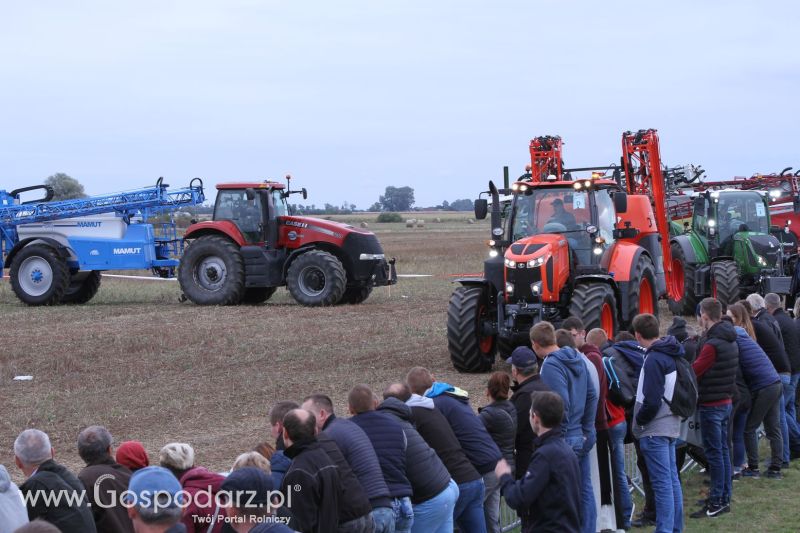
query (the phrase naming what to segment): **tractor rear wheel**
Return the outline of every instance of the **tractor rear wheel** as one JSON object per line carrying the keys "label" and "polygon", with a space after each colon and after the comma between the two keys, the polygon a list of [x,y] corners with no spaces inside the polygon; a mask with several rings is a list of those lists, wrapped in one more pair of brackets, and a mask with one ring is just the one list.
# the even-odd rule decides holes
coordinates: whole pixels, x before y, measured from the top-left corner
{"label": "tractor rear wheel", "polygon": [[90,271],[82,273],[80,272],[72,276],[69,286],[60,302],[62,304],[84,304],[91,300],[96,294],[101,284],[101,271]]}
{"label": "tractor rear wheel", "polygon": [[237,305],[245,294],[245,276],[243,259],[239,249],[231,240],[218,235],[205,235],[194,240],[187,248],[179,264],[178,279],[182,290],[188,299],[199,305]]}
{"label": "tractor rear wheel", "polygon": [[245,289],[241,302],[241,303],[254,305],[263,303],[270,299],[272,295],[277,291],[277,287],[251,287]]}
{"label": "tractor rear wheel", "polygon": [[449,302],[447,326],[448,347],[453,365],[459,372],[485,372],[490,370],[494,362],[496,346],[496,335],[487,335],[484,328],[485,322],[491,319],[486,291],[479,287],[458,287],[453,293]]}
{"label": "tractor rear wheel", "polygon": [[697,296],[695,293],[695,267],[692,263],[687,263],[685,255],[681,246],[677,243],[671,244],[672,266],[672,279],[668,281],[671,288],[667,293],[677,294],[679,298],[675,299],[670,298],[668,301],[669,308],[672,314],[677,315],[682,315],[693,316],[697,303]]}
{"label": "tractor rear wheel", "polygon": [[10,279],[12,290],[23,303],[33,306],[54,305],[59,303],[67,290],[70,278],[68,266],[65,259],[51,246],[44,244],[30,244],[19,251],[12,261],[10,271]]}
{"label": "tractor rear wheel", "polygon": [[722,305],[723,311],[727,309],[727,306],[739,300],[739,293],[740,291],[738,270],[734,261],[728,260],[723,260],[712,263],[711,268],[711,279],[712,297],[717,299]]}
{"label": "tractor rear wheel", "polygon": [[346,289],[341,300],[337,303],[342,304],[359,304],[365,301],[370,295],[373,288],[370,286],[361,286],[359,287],[351,287]]}
{"label": "tractor rear wheel", "polygon": [[287,275],[287,287],[293,298],[299,303],[306,306],[330,306],[339,302],[345,293],[346,283],[346,275],[345,270],[338,258],[328,252],[320,250],[312,250],[301,255],[290,264]]}
{"label": "tractor rear wheel", "polygon": [[504,361],[508,358],[516,347],[512,340],[498,336],[496,340],[498,354],[500,358]]}
{"label": "tractor rear wheel", "polygon": [[614,338],[618,328],[617,315],[617,305],[613,290],[609,285],[601,282],[594,283],[581,283],[577,284],[573,293],[570,304],[570,315],[582,318],[586,331],[596,328],[602,328],[610,338]]}
{"label": "tractor rear wheel", "polygon": [[630,276],[629,290],[627,292],[627,302],[629,313],[629,319],[624,326],[629,326],[635,316],[641,313],[647,313],[652,314],[658,317],[658,296],[656,290],[655,270],[651,260],[644,255],[640,255],[639,259],[634,266]]}

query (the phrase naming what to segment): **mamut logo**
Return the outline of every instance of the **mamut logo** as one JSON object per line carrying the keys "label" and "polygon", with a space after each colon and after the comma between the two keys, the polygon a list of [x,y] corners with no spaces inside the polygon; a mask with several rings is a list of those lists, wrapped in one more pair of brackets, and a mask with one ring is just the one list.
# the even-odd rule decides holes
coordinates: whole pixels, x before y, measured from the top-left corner
{"label": "mamut logo", "polygon": [[143,248],[140,247],[129,247],[125,248],[113,248],[113,255],[125,255],[140,254]]}
{"label": "mamut logo", "polygon": [[102,223],[102,222],[79,221],[77,224],[78,227],[101,227]]}

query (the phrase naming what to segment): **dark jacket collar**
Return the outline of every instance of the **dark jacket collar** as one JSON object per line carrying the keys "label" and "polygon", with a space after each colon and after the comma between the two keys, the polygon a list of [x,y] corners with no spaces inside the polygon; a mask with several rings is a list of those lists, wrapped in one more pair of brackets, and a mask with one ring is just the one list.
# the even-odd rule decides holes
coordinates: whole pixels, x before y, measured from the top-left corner
{"label": "dark jacket collar", "polygon": [[284,451],[285,456],[290,457],[288,458],[293,459],[307,449],[314,446],[317,442],[317,437],[311,437],[313,438],[293,442],[291,446],[287,447]]}
{"label": "dark jacket collar", "polygon": [[336,417],[332,412],[326,420],[322,428],[322,432],[323,431],[336,419]]}
{"label": "dark jacket collar", "polygon": [[96,466],[101,465],[116,466],[117,464],[115,460],[110,456],[106,456],[106,457],[87,463],[86,466]]}
{"label": "dark jacket collar", "polygon": [[541,379],[540,373],[537,373],[520,382],[517,382],[510,387],[513,392],[515,392],[521,389],[525,386],[537,380]]}
{"label": "dark jacket collar", "polygon": [[554,439],[561,438],[562,436],[562,430],[559,424],[542,435],[537,435],[534,440],[534,448],[537,448]]}

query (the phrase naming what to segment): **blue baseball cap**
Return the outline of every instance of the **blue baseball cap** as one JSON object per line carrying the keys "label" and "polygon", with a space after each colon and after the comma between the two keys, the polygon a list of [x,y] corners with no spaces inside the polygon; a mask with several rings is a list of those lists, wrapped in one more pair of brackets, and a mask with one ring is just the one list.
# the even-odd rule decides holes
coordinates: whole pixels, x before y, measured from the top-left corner
{"label": "blue baseball cap", "polygon": [[261,470],[254,467],[246,467],[234,471],[229,474],[221,485],[220,490],[228,492],[234,499],[240,493],[249,496],[249,504],[268,504],[271,491],[273,490],[273,485],[271,477]]}
{"label": "blue baseball cap", "polygon": [[508,363],[518,368],[525,368],[539,363],[536,355],[531,348],[524,346],[519,346],[513,350],[512,355],[505,361]]}
{"label": "blue baseball cap", "polygon": [[168,469],[158,466],[151,466],[138,470],[131,476],[128,487],[128,502],[138,507],[156,507],[161,509],[175,507],[182,505],[182,488],[180,482]]}

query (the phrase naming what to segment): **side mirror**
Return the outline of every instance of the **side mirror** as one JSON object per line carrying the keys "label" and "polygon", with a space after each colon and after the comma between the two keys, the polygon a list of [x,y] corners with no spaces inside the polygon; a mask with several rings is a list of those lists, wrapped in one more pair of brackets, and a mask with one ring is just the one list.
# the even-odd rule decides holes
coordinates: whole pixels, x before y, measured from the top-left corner
{"label": "side mirror", "polygon": [[307,198],[307,192],[306,188],[302,188],[301,190],[303,199],[306,200]]}
{"label": "side mirror", "polygon": [[488,199],[476,199],[474,202],[474,212],[476,220],[482,220],[486,218],[488,213]]}
{"label": "side mirror", "polygon": [[696,197],[693,201],[693,211],[697,213],[702,213],[704,209],[705,202],[703,197]]}
{"label": "side mirror", "polygon": [[625,213],[627,210],[628,202],[627,193],[623,192],[616,192],[613,196],[613,201],[615,210],[617,214]]}
{"label": "side mirror", "polygon": [[255,199],[256,197],[256,193],[254,189],[252,188],[247,188],[246,190],[245,188],[245,193],[247,200],[251,201]]}

